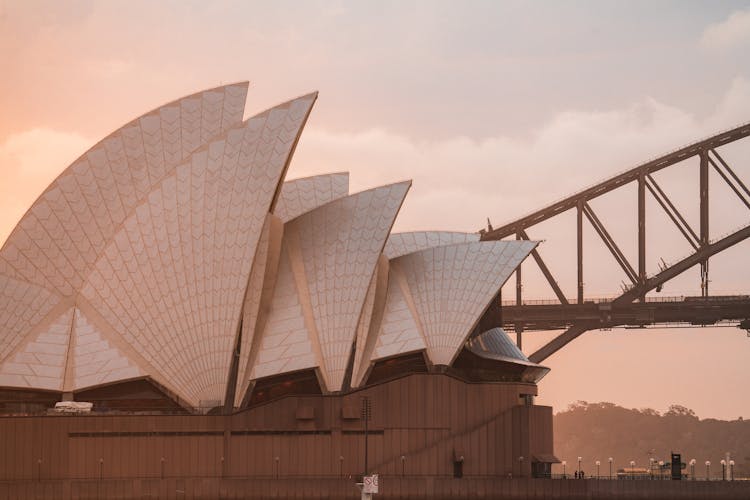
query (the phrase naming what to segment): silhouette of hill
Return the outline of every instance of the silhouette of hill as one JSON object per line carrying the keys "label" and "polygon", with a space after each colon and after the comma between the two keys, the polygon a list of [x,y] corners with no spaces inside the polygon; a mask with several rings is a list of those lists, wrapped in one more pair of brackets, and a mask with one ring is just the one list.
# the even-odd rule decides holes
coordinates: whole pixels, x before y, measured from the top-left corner
{"label": "silhouette of hill", "polygon": [[[609,474],[608,458],[613,457],[613,471],[623,467],[628,467],[631,460],[636,461],[636,467],[647,467],[650,459],[670,461],[670,452],[681,453],[683,462],[689,464],[691,459],[696,459],[695,473],[698,478],[706,478],[705,462],[710,460],[710,475],[714,478],[720,478],[722,469],[720,462],[728,451],[735,462],[735,477],[750,477],[750,421],[744,421],[741,417],[732,421],[709,419],[699,419],[692,410],[678,405],[673,405],[662,414],[652,409],[628,409],[607,402],[593,403],[580,401],[571,405],[564,411],[557,413],[554,418],[555,452],[558,459],[567,461],[567,472],[572,474],[577,466],[577,457],[582,457],[582,468],[587,475],[596,475],[595,460],[601,460],[600,474],[604,476]],[[684,472],[691,473],[689,465]]]}

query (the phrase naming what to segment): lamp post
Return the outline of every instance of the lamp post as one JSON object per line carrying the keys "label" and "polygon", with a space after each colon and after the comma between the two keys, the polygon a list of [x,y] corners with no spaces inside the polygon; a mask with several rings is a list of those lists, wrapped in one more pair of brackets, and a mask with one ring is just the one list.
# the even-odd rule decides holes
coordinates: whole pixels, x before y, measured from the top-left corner
{"label": "lamp post", "polygon": [[275,456],[274,458],[275,466],[275,475],[278,480],[280,473],[280,458],[279,456]]}
{"label": "lamp post", "polygon": [[707,481],[710,480],[710,468],[711,462],[707,460],[705,463],[706,467],[706,479]]}
{"label": "lamp post", "polygon": [[601,463],[598,459],[595,463],[597,471],[596,476],[597,479],[599,479],[600,473],[600,467]]}
{"label": "lamp post", "polygon": [[405,474],[405,468],[406,456],[404,455],[403,454],[400,458],[402,466],[402,478]]}
{"label": "lamp post", "polygon": [[343,455],[341,455],[339,456],[339,460],[340,468],[339,466],[340,472],[340,477],[343,477],[343,465],[344,459]]}
{"label": "lamp post", "polygon": [[730,480],[733,481],[734,479],[734,470],[735,462],[734,460],[730,460],[729,462],[730,470]]}
{"label": "lamp post", "polygon": [[631,460],[630,462],[631,470],[631,479],[634,479],[635,477],[634,475],[635,473],[634,469],[636,464],[635,461]]}
{"label": "lamp post", "polygon": [[649,457],[649,479],[653,479],[653,472],[654,464],[655,460],[651,457]]}
{"label": "lamp post", "polygon": [[563,468],[563,479],[566,479],[566,468],[567,462],[563,460],[561,464]]}
{"label": "lamp post", "polygon": [[696,461],[695,459],[691,459],[689,463],[691,468],[691,472],[692,480],[695,480],[695,469]]}
{"label": "lamp post", "polygon": [[161,466],[161,479],[164,479],[165,459],[164,456],[163,458],[162,456],[160,460]]}
{"label": "lamp post", "polygon": [[727,464],[725,460],[723,458],[720,462],[720,463],[722,467],[722,480],[726,480],[726,468]]}
{"label": "lamp post", "polygon": [[581,467],[582,457],[579,456],[577,459],[578,461],[578,467],[577,469],[579,477],[580,477],[581,473]]}
{"label": "lamp post", "polygon": [[99,478],[101,481],[103,474],[103,467],[104,459],[102,458],[100,458],[99,463]]}
{"label": "lamp post", "polygon": [[523,456],[519,456],[518,458],[519,464],[519,477],[523,477],[524,470],[523,469],[523,464],[524,458]]}
{"label": "lamp post", "polygon": [[608,458],[609,466],[609,478],[611,481],[612,477],[613,459],[614,458],[610,457]]}
{"label": "lamp post", "polygon": [[658,463],[659,467],[659,478],[660,480],[663,479],[663,475],[664,463],[666,463],[662,460],[661,459]]}

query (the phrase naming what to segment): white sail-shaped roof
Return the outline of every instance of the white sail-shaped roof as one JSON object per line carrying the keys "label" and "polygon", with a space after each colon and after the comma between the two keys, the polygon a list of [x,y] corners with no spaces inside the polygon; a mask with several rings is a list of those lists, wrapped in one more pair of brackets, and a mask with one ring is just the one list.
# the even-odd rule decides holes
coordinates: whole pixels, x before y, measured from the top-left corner
{"label": "white sail-shaped roof", "polygon": [[362,360],[365,366],[371,361],[407,352],[426,349],[430,362],[437,365],[450,365],[492,299],[513,271],[535,246],[537,242],[521,241],[489,241],[455,244],[435,247],[411,253],[391,260],[388,290],[384,313],[375,347],[370,359]]}
{"label": "white sail-shaped roof", "polygon": [[238,389],[235,394],[235,406],[239,405],[247,389],[247,369],[254,361],[259,349],[260,338],[255,336],[255,332],[263,330],[277,274],[281,237],[283,230],[280,225],[331,201],[347,196],[349,187],[349,172],[344,172],[301,178],[284,182],[272,215],[266,223],[254,261],[243,310],[243,322],[238,361]]}
{"label": "white sail-shaped roof", "polygon": [[82,294],[122,338],[147,361],[149,374],[193,406],[213,406],[222,401],[225,392],[231,354],[239,324],[243,298],[261,231],[293,149],[316,96],[311,94],[273,108],[250,119],[197,151],[158,186],[125,222],[94,268]]}
{"label": "white sail-shaped roof", "polygon": [[479,241],[480,237],[479,233],[470,233],[443,231],[415,231],[413,232],[392,233],[389,237],[384,250],[384,254],[388,259],[392,259],[421,250],[434,247],[453,244]]}
{"label": "white sail-shaped roof", "polygon": [[0,326],[0,363],[35,329],[57,322],[62,311],[57,306],[80,291],[92,267],[125,219],[153,188],[178,164],[209,139],[241,123],[247,91],[247,81],[200,92],[162,106],[136,119],[109,135],[85,153],[53,181],[22,218],[0,251]]}
{"label": "white sail-shaped roof", "polygon": [[391,227],[411,183],[403,182],[354,194],[331,202],[298,217],[285,225],[277,282],[257,359],[250,372],[250,379],[318,366],[326,391],[337,391],[341,389],[347,364],[372,275]]}
{"label": "white sail-shaped roof", "polygon": [[241,83],[194,94],[159,108],[127,124],[94,146],[63,172],[28,210],[0,251],[0,386],[71,393],[136,379],[149,378],[183,405],[204,409],[220,405],[227,395],[238,406],[255,380],[314,367],[323,391],[334,392],[362,385],[374,361],[423,349],[433,365],[450,365],[502,283],[534,247],[533,241],[479,242],[479,234],[435,231],[389,234],[411,182],[401,182],[349,195],[349,173],[333,173],[283,182],[292,154],[317,94],[305,95],[242,121],[247,84]]}
{"label": "white sail-shaped roof", "polygon": [[341,172],[296,179],[285,182],[282,186],[278,202],[275,207],[274,212],[283,222],[287,222],[326,203],[345,196],[349,195],[349,172]]}

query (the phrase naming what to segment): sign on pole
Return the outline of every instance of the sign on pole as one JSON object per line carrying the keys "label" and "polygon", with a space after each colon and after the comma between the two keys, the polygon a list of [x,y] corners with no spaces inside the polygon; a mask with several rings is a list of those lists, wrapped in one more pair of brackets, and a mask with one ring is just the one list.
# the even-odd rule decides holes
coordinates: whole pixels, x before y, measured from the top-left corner
{"label": "sign on pole", "polygon": [[378,474],[374,474],[370,476],[364,476],[363,481],[363,493],[375,494],[379,493],[378,488]]}

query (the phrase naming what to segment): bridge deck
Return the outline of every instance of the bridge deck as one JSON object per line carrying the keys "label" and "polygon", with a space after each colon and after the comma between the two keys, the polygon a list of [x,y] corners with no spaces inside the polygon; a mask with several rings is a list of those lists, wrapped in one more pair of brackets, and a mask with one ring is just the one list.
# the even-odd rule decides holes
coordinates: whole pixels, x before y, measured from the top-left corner
{"label": "bridge deck", "polygon": [[636,302],[614,305],[611,299],[591,299],[578,304],[571,300],[569,304],[550,301],[529,301],[519,304],[504,302],[492,320],[509,330],[521,327],[525,330],[556,330],[565,329],[575,324],[585,324],[591,329],[625,326],[635,327],[659,324],[678,323],[693,325],[713,325],[725,322],[739,323],[750,318],[750,295],[737,296],[649,298],[646,302]]}

